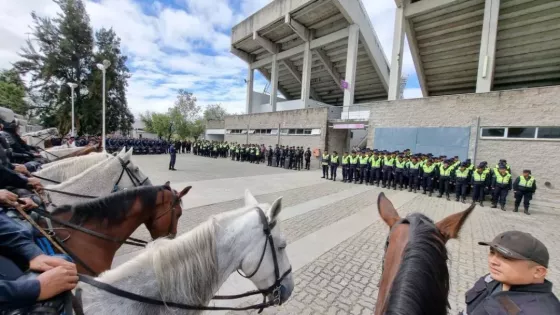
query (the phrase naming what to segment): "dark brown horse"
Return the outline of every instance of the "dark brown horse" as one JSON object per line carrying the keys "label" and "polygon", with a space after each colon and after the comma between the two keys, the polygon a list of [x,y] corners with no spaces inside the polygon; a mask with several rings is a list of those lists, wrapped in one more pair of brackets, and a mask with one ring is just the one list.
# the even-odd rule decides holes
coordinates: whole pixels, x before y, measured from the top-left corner
{"label": "dark brown horse", "polygon": [[437,223],[420,213],[413,213],[402,219],[398,214],[392,203],[381,193],[378,198],[378,210],[381,217],[391,229],[386,243],[383,267],[375,311],[375,315],[387,314],[396,315],[446,315],[448,310],[449,276],[447,264],[448,257],[445,245],[448,240],[457,237],[462,226],[475,206],[471,205],[467,210],[449,216]]}
{"label": "dark brown horse", "polygon": [[[181,198],[187,194],[191,187],[187,187],[178,193],[167,186],[145,186],[118,192],[83,203],[58,207],[50,214],[54,218],[52,222],[58,237],[65,240],[64,245],[71,256],[77,257],[76,261],[79,272],[94,275],[110,269],[115,253],[140,225],[144,224],[153,239],[176,235],[178,220],[182,213]],[[41,226],[46,228],[46,222],[41,221]]]}

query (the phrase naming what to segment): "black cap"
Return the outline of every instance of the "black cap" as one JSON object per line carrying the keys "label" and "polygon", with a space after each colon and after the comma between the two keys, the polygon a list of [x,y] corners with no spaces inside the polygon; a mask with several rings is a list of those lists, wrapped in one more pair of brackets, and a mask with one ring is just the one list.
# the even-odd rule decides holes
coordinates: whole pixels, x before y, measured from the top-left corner
{"label": "black cap", "polygon": [[506,165],[502,164],[499,164],[499,169],[507,169]]}
{"label": "black cap", "polygon": [[526,173],[531,174],[531,171],[527,169],[522,171],[524,172],[522,173]]}
{"label": "black cap", "polygon": [[540,241],[530,234],[519,231],[506,231],[495,237],[493,241],[489,242],[478,242],[479,245],[489,246],[493,248],[505,257],[515,259],[532,261],[547,268],[548,268],[549,258],[549,254],[545,245]]}

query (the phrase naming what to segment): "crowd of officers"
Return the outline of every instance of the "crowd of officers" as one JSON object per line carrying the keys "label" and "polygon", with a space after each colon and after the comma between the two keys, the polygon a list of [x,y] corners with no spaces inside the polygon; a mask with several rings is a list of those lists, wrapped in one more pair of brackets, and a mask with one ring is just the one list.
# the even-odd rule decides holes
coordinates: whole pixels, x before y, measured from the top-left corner
{"label": "crowd of officers", "polygon": [[133,148],[133,153],[138,155],[157,154],[168,154],[172,144],[175,149],[176,153],[190,153],[192,145],[192,141],[169,141],[161,139],[133,138],[125,137],[111,137],[106,140],[106,150],[111,153],[120,151],[124,147],[129,148]]}
{"label": "crowd of officers", "polygon": [[482,162],[477,166],[471,163],[470,159],[461,162],[458,156],[449,159],[445,156],[436,157],[429,154],[411,154],[410,150],[391,152],[366,149],[358,153],[354,150],[349,155],[347,151],[340,157],[336,151],[330,154],[326,151],[322,152],[321,161],[323,172],[323,178],[336,181],[338,166],[342,168],[343,183],[349,183],[375,185],[385,188],[404,189],[415,193],[420,190],[431,197],[434,191],[438,193],[437,197],[441,198],[445,195],[448,201],[454,192],[456,201],[466,202],[467,195],[471,195],[473,204],[477,202],[483,207],[486,195],[491,197],[492,209],[500,205],[501,210],[505,211],[506,198],[510,190],[514,189],[515,205],[513,212],[517,212],[523,199],[524,213],[529,214],[530,201],[536,190],[536,181],[529,170],[524,170],[523,175],[512,181],[511,169],[506,160],[500,160],[494,167],[490,167],[487,162]]}

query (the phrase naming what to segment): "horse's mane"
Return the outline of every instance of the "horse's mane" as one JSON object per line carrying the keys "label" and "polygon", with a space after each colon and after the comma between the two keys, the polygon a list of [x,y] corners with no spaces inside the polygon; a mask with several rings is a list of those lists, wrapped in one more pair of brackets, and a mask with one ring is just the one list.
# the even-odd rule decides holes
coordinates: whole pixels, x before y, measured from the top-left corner
{"label": "horse's mane", "polygon": [[448,306],[449,280],[449,273],[447,265],[448,256],[446,247],[441,235],[432,220],[420,213],[414,213],[407,217],[410,227],[410,233],[409,240],[404,250],[402,261],[389,293],[387,311],[383,314],[398,315],[422,314],[439,315],[446,315]]}
{"label": "horse's mane", "polygon": [[69,222],[80,225],[88,221],[93,220],[100,222],[105,222],[109,226],[116,225],[122,223],[131,209],[138,197],[144,208],[152,209],[156,206],[158,193],[164,190],[171,190],[166,186],[143,186],[137,188],[120,191],[107,196],[72,205],[63,205],[53,210],[52,215],[57,215],[73,212]]}

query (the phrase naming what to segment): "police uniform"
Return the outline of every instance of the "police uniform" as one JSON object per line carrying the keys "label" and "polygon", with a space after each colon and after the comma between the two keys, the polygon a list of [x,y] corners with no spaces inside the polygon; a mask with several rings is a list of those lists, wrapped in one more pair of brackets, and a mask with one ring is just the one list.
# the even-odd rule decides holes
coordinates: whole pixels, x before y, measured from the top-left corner
{"label": "police uniform", "polygon": [[305,160],[305,168],[306,170],[310,170],[310,164],[311,154],[310,148],[307,148],[307,149],[304,154]]}
{"label": "police uniform", "polygon": [[366,153],[362,151],[362,156],[360,156],[359,161],[359,166],[360,164],[359,171],[359,176],[360,184],[363,184],[364,179],[365,180],[367,184],[368,179],[369,157]]}
{"label": "police uniform", "polygon": [[438,184],[439,192],[438,198],[441,198],[445,194],[447,200],[450,200],[450,185],[452,174],[454,171],[454,167],[450,165],[450,161],[444,161],[442,165],[437,169]]}
{"label": "police uniform", "polygon": [[406,161],[404,161],[404,157],[403,155],[399,155],[395,161],[394,173],[395,179],[393,183],[393,189],[396,190],[398,184],[401,191],[403,188],[404,174],[406,170]]}
{"label": "police uniform", "polygon": [[484,189],[487,184],[487,173],[484,172],[484,167],[482,164],[478,166],[477,170],[474,171],[471,176],[472,180],[471,183],[473,192],[472,193],[472,202],[474,203],[479,202],[481,207],[483,204]]}
{"label": "police uniform", "polygon": [[370,159],[370,163],[371,167],[370,168],[369,180],[371,185],[375,184],[379,187],[381,179],[381,173],[382,163],[383,161],[379,154],[374,153]]}
{"label": "police uniform", "polygon": [[387,153],[386,154],[383,160],[383,183],[382,187],[385,188],[389,188],[391,185],[393,175],[392,174],[395,161],[394,157],[393,157]]}
{"label": "police uniform", "polygon": [[467,163],[462,163],[459,168],[454,171],[454,177],[456,197],[456,201],[459,201],[460,197],[464,204],[466,199],[467,188],[469,181],[470,172],[467,167]]}
{"label": "police uniform", "polygon": [[429,193],[427,195],[431,196],[433,192],[433,181],[435,174],[436,165],[432,163],[432,159],[428,159],[421,169],[422,182],[423,190],[423,194]]}
{"label": "police uniform", "polygon": [[348,175],[347,175],[350,162],[350,157],[346,151],[343,155],[342,159],[341,157],[342,172],[343,180],[342,182],[346,182],[348,177]]}
{"label": "police uniform", "polygon": [[517,212],[523,198],[524,208],[524,213],[529,215],[529,211],[530,201],[533,195],[537,188],[535,178],[531,174],[531,170],[525,170],[522,172],[528,174],[527,178],[523,175],[518,177],[513,184],[513,188],[515,192],[515,207],[514,212]]}
{"label": "police uniform", "polygon": [[322,159],[321,164],[322,164],[323,176],[320,178],[323,178],[328,179],[329,165],[330,156],[326,150],[322,155]]}
{"label": "police uniform", "polygon": [[501,210],[505,211],[505,207],[506,201],[507,196],[512,187],[511,174],[508,173],[505,165],[502,165],[498,168],[505,170],[504,174],[498,171],[498,172],[493,174],[491,188],[492,186],[492,208],[497,208],[497,204],[500,202]]}
{"label": "police uniform", "polygon": [[336,181],[337,171],[340,161],[340,159],[337,153],[333,153],[333,155],[331,155],[330,160],[331,180]]}
{"label": "police uniform", "polygon": [[352,183],[353,178],[357,184],[357,182],[358,178],[355,176],[357,171],[357,168],[359,168],[359,156],[357,156],[355,151],[352,151],[352,154],[350,158],[350,165],[347,176],[348,178],[347,182],[350,183]]}

